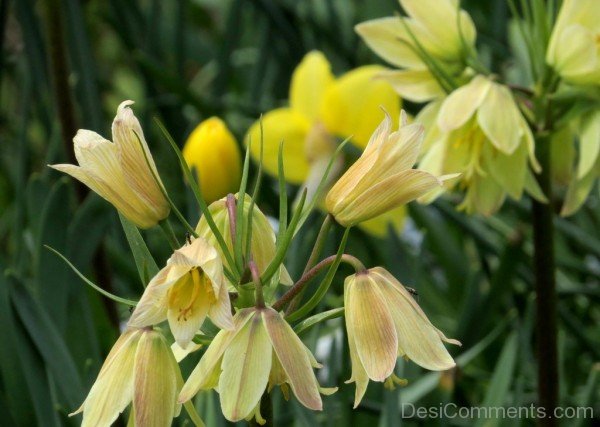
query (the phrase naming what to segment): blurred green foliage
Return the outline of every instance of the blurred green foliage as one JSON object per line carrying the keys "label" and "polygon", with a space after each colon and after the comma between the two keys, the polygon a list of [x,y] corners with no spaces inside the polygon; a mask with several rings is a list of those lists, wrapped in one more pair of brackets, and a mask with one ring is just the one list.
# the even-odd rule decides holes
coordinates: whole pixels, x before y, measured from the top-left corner
{"label": "blurred green foliage", "polygon": [[[167,2],[156,0],[0,0],[0,31],[2,35],[0,141],[0,418],[1,426],[76,425],[80,419],[66,416],[80,405],[129,312],[127,306],[117,306],[86,286],[59,258],[43,247],[48,244],[66,255],[76,267],[103,287],[124,298],[137,299],[144,290],[116,211],[97,196],[76,191],[75,183],[45,166],[67,160],[72,141],[63,139],[67,101],[73,101],[71,126],[94,130],[108,137],[117,104],[132,98],[163,179],[173,199],[194,224],[199,214],[178,170],[177,160],[151,119],[158,116],[180,144],[200,119],[219,114],[240,139],[259,114],[285,102],[291,73],[306,52],[316,48],[326,53],[337,74],[360,64],[379,62],[353,32],[354,24],[399,10],[394,0],[367,1],[321,0],[176,0]],[[399,411],[405,402],[428,407],[451,401],[459,406],[528,406],[535,402],[536,365],[534,357],[531,237],[527,224],[529,203],[508,203],[496,218],[468,217],[456,211],[451,196],[426,207],[412,204],[408,230],[379,242],[357,231],[349,241],[348,251],[362,259],[367,266],[384,265],[405,284],[419,290],[419,302],[439,329],[463,342],[463,348],[451,349],[459,365],[455,371],[441,374],[423,371],[414,364],[399,362],[396,373],[409,379],[409,386],[390,392],[373,382],[361,407],[351,411],[353,386],[342,384],[349,376],[349,360],[341,319],[330,320],[301,335],[326,367],[319,374],[324,385],[342,385],[339,392],[325,399],[324,413],[310,413],[295,402],[283,406],[281,392],[274,393],[277,425],[437,425],[460,424],[459,420],[401,420]],[[600,359],[600,211],[596,194],[575,217],[557,221],[557,247],[560,330],[561,405],[593,406],[599,414],[598,363]],[[463,1],[478,26],[481,53],[497,68],[508,67],[507,10],[505,0]],[[292,276],[297,278],[310,251],[320,220],[310,217],[287,262]],[[216,394],[203,393],[195,402],[207,425],[224,425]],[[156,229],[142,233],[159,266],[163,265],[171,250]],[[67,91],[56,89],[50,53],[65,54]],[[276,182],[267,180],[259,202],[266,213],[277,212]],[[332,308],[340,304],[344,266],[322,310]],[[516,420],[485,420],[485,425],[518,425]],[[183,363],[184,377],[200,356],[196,354]],[[189,422],[184,414],[175,422]]]}

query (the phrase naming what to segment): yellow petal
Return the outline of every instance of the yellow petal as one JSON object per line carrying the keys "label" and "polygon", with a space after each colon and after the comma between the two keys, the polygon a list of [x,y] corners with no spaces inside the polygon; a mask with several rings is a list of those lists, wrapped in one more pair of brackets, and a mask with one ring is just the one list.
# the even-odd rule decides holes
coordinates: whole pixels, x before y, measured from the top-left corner
{"label": "yellow petal", "polygon": [[225,196],[229,193],[234,193],[239,187],[241,176],[241,158],[239,149],[235,138],[222,120],[215,116],[201,122],[192,132],[187,139],[183,149],[183,155],[189,167],[196,170],[202,194],[208,204]]}
{"label": "yellow petal", "polygon": [[[299,184],[303,182],[308,173],[309,165],[305,155],[305,144],[311,125],[310,121],[303,114],[288,108],[280,108],[267,113],[262,117],[263,133],[263,167],[265,171],[274,176],[278,176],[278,155],[280,143],[284,143],[283,153],[284,167],[286,181],[295,184]],[[260,145],[261,141],[260,120],[251,125],[244,143],[248,144],[248,140],[252,139],[251,152],[254,161],[260,161]]]}
{"label": "yellow petal", "polygon": [[448,339],[435,328],[410,294],[391,274],[381,267],[377,267],[370,270],[385,300],[390,308],[398,338],[398,352],[407,356],[416,363],[427,369],[434,370],[446,370],[456,365],[443,344],[442,339],[457,344],[461,344],[457,341]]}
{"label": "yellow petal", "polygon": [[202,346],[202,344],[197,344],[192,342],[190,346],[189,344],[185,350],[175,342],[171,346],[171,350],[175,358],[176,362],[180,362],[193,352],[198,351]]}
{"label": "yellow petal", "polygon": [[356,346],[356,352],[361,363],[369,378],[376,381],[383,381],[392,373],[396,363],[398,343],[398,338],[395,331],[392,316],[384,299],[367,275],[359,273],[347,278],[345,288],[347,295],[345,311],[346,323],[348,334],[353,336]]}
{"label": "yellow petal", "polygon": [[375,19],[358,24],[355,29],[369,47],[379,56],[391,64],[400,67],[426,69],[425,65],[410,45],[402,41],[409,41],[410,37],[397,17],[387,17],[385,18]]}
{"label": "yellow petal", "polygon": [[455,90],[447,97],[441,106],[438,116],[437,124],[442,130],[447,132],[458,128],[465,124],[473,115],[483,102],[488,92],[491,85],[491,81],[479,75],[472,79],[470,83]]}
{"label": "yellow petal", "polygon": [[391,229],[396,233],[400,233],[404,227],[407,215],[407,211],[405,206],[401,206],[397,208],[369,220],[360,223],[359,228],[376,237],[382,238],[386,236]]}
{"label": "yellow petal", "polygon": [[359,67],[341,76],[327,91],[322,103],[320,116],[328,131],[343,138],[352,137],[352,142],[359,147],[364,148],[367,144],[373,132],[384,117],[384,113],[381,108],[385,109],[392,117],[394,126],[398,124],[396,120],[400,112],[400,103],[398,97],[389,83],[376,77],[384,68],[376,65]]}
{"label": "yellow petal", "polygon": [[383,71],[377,76],[388,82],[394,89],[394,90],[404,98],[416,102],[425,102],[435,98],[444,96],[445,92],[434,77],[429,70],[422,70]]}
{"label": "yellow petal", "polygon": [[584,178],[590,171],[596,163],[600,155],[600,109],[587,114],[581,118],[581,123],[579,129],[579,145],[580,151],[579,158],[579,162],[577,166],[577,175],[578,179]]}
{"label": "yellow petal", "polygon": [[501,186],[490,176],[475,175],[470,184],[465,198],[460,207],[465,209],[467,213],[473,213],[477,212],[486,216],[490,216],[498,210],[504,201],[506,194]]}
{"label": "yellow petal", "polygon": [[520,126],[521,115],[515,102],[509,90],[504,86],[492,82],[486,96],[479,109],[477,116],[477,120],[481,128],[494,146],[499,150],[506,154],[510,155],[516,150],[519,145],[523,132]]}
{"label": "yellow petal", "polygon": [[298,337],[287,322],[273,309],[268,308],[262,311],[263,320],[270,340],[278,361],[285,372],[287,378],[294,394],[303,405],[312,410],[322,410],[322,405],[318,384],[312,369],[311,362],[308,356],[306,347]]}
{"label": "yellow petal", "polygon": [[323,54],[318,51],[312,51],[304,56],[302,61],[296,68],[293,73],[290,87],[290,108],[303,115],[310,121],[314,121],[317,119],[322,99],[327,89],[334,82],[334,77],[331,71],[331,66]]}
{"label": "yellow petal", "polygon": [[219,381],[219,390],[222,412],[228,420],[234,422],[243,420],[251,413],[258,403],[267,386],[272,361],[271,357],[272,347],[261,317],[257,311],[236,335],[225,351],[222,362],[222,371]]}
{"label": "yellow petal", "polygon": [[134,370],[135,374],[134,397],[133,403],[136,425],[140,426],[157,427],[170,426],[175,415],[176,399],[178,392],[177,381],[179,369],[162,335],[157,332],[151,331],[143,334],[139,341],[135,358]]}
{"label": "yellow petal", "polygon": [[569,186],[561,212],[561,216],[569,216],[578,211],[585,202],[597,179],[600,174],[600,160],[598,160],[594,169],[590,170],[587,175],[580,179],[574,179]]}
{"label": "yellow petal", "polygon": [[526,173],[528,167],[527,162],[528,153],[525,144],[521,144],[513,154],[507,155],[489,146],[484,147],[483,151],[485,168],[491,175],[496,182],[515,200],[520,200],[522,194],[524,189]]}
{"label": "yellow petal", "polygon": [[82,426],[87,427],[102,425],[110,426],[133,399],[134,380],[134,362],[137,344],[141,334],[140,330],[129,330],[120,336],[107,357],[94,384],[80,409],[72,415],[83,411],[83,417]]}
{"label": "yellow petal", "polygon": [[222,356],[232,340],[236,335],[245,325],[254,313],[253,309],[243,309],[238,312],[234,318],[235,331],[222,330],[216,335],[199,362],[188,378],[180,393],[178,402],[183,403],[191,399],[202,389],[216,388],[221,370]]}

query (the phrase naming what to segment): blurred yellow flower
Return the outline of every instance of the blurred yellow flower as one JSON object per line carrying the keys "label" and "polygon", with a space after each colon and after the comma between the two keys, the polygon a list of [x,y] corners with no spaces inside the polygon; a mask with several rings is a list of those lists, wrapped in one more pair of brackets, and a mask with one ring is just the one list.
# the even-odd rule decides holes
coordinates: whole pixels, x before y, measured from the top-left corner
{"label": "blurred yellow flower", "polygon": [[163,269],[150,281],[128,323],[129,327],[142,327],[154,325],[167,320],[174,337],[182,349],[186,349],[188,344],[199,330],[207,316],[220,328],[229,329],[233,328],[230,302],[220,257],[216,249],[202,238],[198,238],[175,251]]}
{"label": "blurred yellow flower", "polygon": [[384,382],[390,385],[403,382],[393,375],[397,357],[407,357],[424,368],[437,371],[450,369],[456,364],[444,346],[443,341],[460,346],[460,341],[446,338],[442,332],[435,328],[404,286],[387,271],[379,266],[347,277],[344,284],[344,297],[345,315],[353,374],[348,382],[356,382],[356,389],[354,407],[358,406],[363,397],[370,380]]}
{"label": "blurred yellow flower", "polygon": [[[366,21],[356,26],[356,31],[373,51],[389,63],[404,70],[384,71],[379,75],[388,81],[403,98],[418,102],[423,102],[445,95],[445,91],[418,52],[422,48],[430,59],[451,76],[461,76],[465,68],[465,60],[469,50],[473,49],[476,36],[475,27],[468,13],[459,9],[457,0],[400,0],[400,4],[409,16],[408,18],[388,17]],[[418,40],[420,46],[416,45],[413,36]]]}
{"label": "blurred yellow flower", "polygon": [[[375,77],[385,68],[376,65],[362,66],[348,72],[337,79],[333,76],[329,62],[321,52],[314,51],[307,54],[293,73],[290,89],[290,106],[273,110],[265,114],[262,120],[263,132],[263,166],[268,173],[278,176],[278,154],[280,141],[284,142],[283,157],[286,181],[295,184],[304,184],[308,191],[307,198],[311,199],[336,148],[335,136],[343,138],[352,137],[351,142],[361,149],[366,146],[373,131],[384,116],[381,106],[392,115],[395,126],[400,107],[400,100],[389,84]],[[400,210],[393,215],[373,220],[364,226],[365,230],[379,236],[385,235],[389,224],[397,230],[403,223],[404,211]],[[252,140],[251,153],[254,159],[258,161],[260,154],[260,122],[255,122],[249,130],[245,141]],[[330,175],[334,177],[343,165],[336,163]]]}
{"label": "blurred yellow flower", "polygon": [[546,60],[567,82],[578,85],[600,85],[600,8],[597,0],[564,0],[552,32],[546,55]]}
{"label": "blurred yellow flower", "polygon": [[[252,257],[258,268],[259,272],[264,272],[275,256],[276,248],[275,244],[276,240],[275,233],[269,221],[256,204],[253,207],[252,230],[250,250]],[[229,215],[226,204],[226,198],[214,202],[209,206],[209,210],[231,253],[233,252],[233,240],[231,234]],[[202,216],[196,228],[196,231],[200,237],[205,239],[217,249],[225,263],[225,267],[232,268],[227,263],[225,256],[221,253],[221,249],[204,216]],[[280,269],[279,275],[274,277],[274,280],[278,280],[285,285],[292,285],[293,281],[283,264]],[[246,194],[244,198],[244,217],[247,218],[250,212],[250,207],[252,200],[250,195]],[[246,236],[241,247],[246,247]]]}
{"label": "blurred yellow flower", "polygon": [[183,382],[177,363],[163,336],[158,332],[146,329],[129,329],[120,336],[107,357],[93,386],[81,407],[69,416],[83,412],[83,427],[109,427],[132,401],[135,425],[142,426],[170,426],[173,418],[179,414],[180,406],[175,400]]}
{"label": "blurred yellow flower", "polygon": [[235,331],[219,331],[180,392],[179,402],[183,403],[191,399],[198,391],[215,388],[219,392],[222,411],[226,419],[233,422],[254,418],[263,425],[264,421],[260,413],[260,398],[266,390],[270,391],[275,386],[280,385],[285,396],[289,387],[298,400],[306,407],[313,410],[322,410],[322,403],[320,393],[331,393],[336,389],[321,389],[311,368],[320,367],[309,350],[301,341],[281,314],[269,307],[241,309],[234,317]]}
{"label": "blurred yellow flower", "polygon": [[419,153],[423,136],[423,126],[416,124],[407,125],[405,116],[398,131],[392,132],[392,120],[387,115],[374,133],[360,158],[355,162],[333,186],[328,193],[326,199],[327,210],[334,216],[337,222],[344,226],[351,226],[375,217],[407,203],[441,186],[446,177],[439,178],[425,171],[412,169]]}
{"label": "blurred yellow flower", "polygon": [[[540,169],[534,154],[534,139],[529,127],[519,110],[508,88],[485,77],[478,75],[467,84],[454,91],[446,99],[429,104],[416,118],[416,122],[422,123],[427,130],[424,155],[419,164],[419,168],[437,174],[452,172],[462,172],[459,182],[468,191],[461,206],[469,213],[477,212],[487,215],[494,213],[502,204],[507,194],[516,200],[520,199],[524,190],[537,195],[535,180],[527,166],[528,158],[535,171]],[[433,200],[438,194],[433,192],[420,200],[426,202]]]}
{"label": "blurred yellow flower", "polygon": [[206,202],[210,203],[236,191],[239,186],[241,175],[241,158],[238,146],[235,138],[222,120],[216,117],[211,117],[198,125],[189,136],[183,148],[183,155],[190,168],[194,168],[197,174],[201,191]]}
{"label": "blurred yellow flower", "polygon": [[169,205],[161,190],[162,184],[139,122],[129,107],[134,101],[124,101],[119,106],[112,127],[112,131],[114,143],[107,140],[95,132],[81,129],[74,137],[74,145],[75,155],[79,165],[63,164],[50,165],[55,169],[68,174],[77,179],[108,201],[139,228],[152,227],[168,216],[170,209]]}

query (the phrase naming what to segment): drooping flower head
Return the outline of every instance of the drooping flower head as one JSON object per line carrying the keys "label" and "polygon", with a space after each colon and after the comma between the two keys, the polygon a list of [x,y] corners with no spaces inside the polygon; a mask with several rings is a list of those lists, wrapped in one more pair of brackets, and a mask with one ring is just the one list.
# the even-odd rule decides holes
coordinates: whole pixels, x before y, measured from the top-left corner
{"label": "drooping flower head", "polygon": [[70,416],[83,412],[83,427],[109,427],[132,401],[136,426],[170,426],[173,418],[179,414],[180,406],[175,400],[183,382],[180,371],[171,351],[164,338],[159,332],[146,329],[129,329],[120,336],[107,357],[94,384],[81,407]]}
{"label": "drooping flower head", "polygon": [[150,228],[168,216],[170,209],[169,205],[161,190],[162,184],[139,122],[130,107],[134,101],[124,101],[119,106],[112,126],[113,142],[107,140],[95,132],[81,129],[74,137],[74,145],[75,155],[79,165],[63,164],[50,165],[55,169],[66,173],[77,179],[108,201],[127,218],[140,228]]}
{"label": "drooping flower head", "polygon": [[[400,4],[407,14],[408,18],[390,17],[371,20],[357,25],[356,30],[370,48],[387,62],[403,69],[398,71],[384,71],[379,75],[389,82],[402,97],[417,102],[422,102],[443,96],[447,93],[419,53],[421,49],[447,74],[454,77],[460,77],[465,69],[467,51],[474,48],[476,33],[475,27],[469,15],[458,7],[457,0],[400,0]],[[415,38],[419,44],[415,43]]]}
{"label": "drooping flower head", "polygon": [[423,126],[416,124],[407,125],[405,113],[399,130],[392,132],[392,119],[387,115],[375,131],[361,156],[334,185],[328,193],[326,199],[327,210],[334,216],[337,222],[345,226],[352,226],[382,214],[409,202],[441,186],[446,177],[439,178],[428,172],[411,168],[417,160],[423,138]]}
{"label": "drooping flower head", "polygon": [[[459,183],[467,192],[461,207],[469,213],[477,212],[487,215],[494,213],[502,204],[507,194],[518,201],[525,190],[533,194],[539,194],[535,180],[528,168],[528,160],[535,172],[540,170],[534,154],[534,140],[531,130],[518,108],[508,88],[485,77],[478,75],[467,84],[454,91],[442,101],[428,105],[415,120],[424,124],[427,131],[424,155],[419,164],[420,168],[436,174],[458,171],[462,172]],[[431,201],[437,194],[430,194],[425,201]]]}
{"label": "drooping flower head", "polygon": [[261,396],[278,384],[286,396],[288,386],[299,401],[306,407],[313,410],[322,410],[322,403],[320,393],[329,393],[336,390],[321,389],[313,372],[312,367],[320,367],[311,353],[280,314],[271,308],[243,308],[234,317],[235,329],[231,331],[220,331],[210,345],[197,366],[191,374],[180,393],[179,402],[187,402],[200,390],[215,389],[219,392],[222,411],[227,420],[234,422],[255,417],[260,423],[262,419],[259,409]]}
{"label": "drooping flower head", "polygon": [[229,296],[223,274],[223,266],[217,250],[202,238],[198,238],[174,252],[164,268],[150,281],[129,321],[129,327],[143,327],[157,324],[167,320],[177,343],[184,349],[200,329],[207,315],[219,328],[229,329],[233,327]]}
{"label": "drooping flower head", "polygon": [[347,277],[344,284],[344,297],[345,315],[353,374],[348,382],[356,382],[355,407],[360,403],[370,380],[382,382],[398,381],[393,375],[396,359],[403,356],[430,370],[446,370],[454,367],[455,363],[442,342],[460,345],[458,341],[446,338],[443,333],[436,329],[404,286],[383,268],[377,267]]}
{"label": "drooping flower head", "polygon": [[239,186],[241,175],[241,157],[237,143],[233,135],[222,120],[216,117],[212,117],[201,122],[190,134],[183,148],[183,156],[190,167],[196,170],[200,188],[206,202],[211,203],[235,191]]}

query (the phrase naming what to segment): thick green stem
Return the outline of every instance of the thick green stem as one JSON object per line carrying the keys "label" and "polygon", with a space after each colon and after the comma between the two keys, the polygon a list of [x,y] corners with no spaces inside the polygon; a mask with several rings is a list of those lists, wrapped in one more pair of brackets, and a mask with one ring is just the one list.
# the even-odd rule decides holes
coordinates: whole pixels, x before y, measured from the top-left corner
{"label": "thick green stem", "polygon": [[[542,173],[538,177],[539,185],[549,200],[548,204],[533,201],[532,217],[534,244],[534,254],[533,261],[534,265],[537,315],[536,322],[538,373],[538,404],[550,414],[558,404],[559,379],[558,373],[557,330],[557,302],[555,276],[554,241],[554,234],[550,154],[550,139],[542,137],[536,141],[538,159],[543,169]],[[544,426],[557,426],[556,420],[552,418],[546,418],[539,423]]]}

